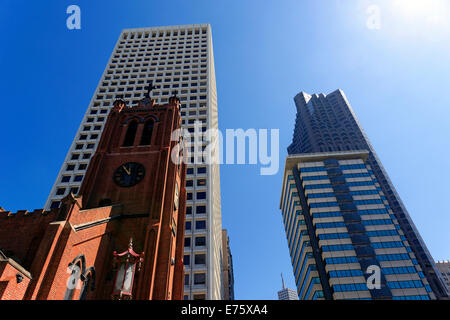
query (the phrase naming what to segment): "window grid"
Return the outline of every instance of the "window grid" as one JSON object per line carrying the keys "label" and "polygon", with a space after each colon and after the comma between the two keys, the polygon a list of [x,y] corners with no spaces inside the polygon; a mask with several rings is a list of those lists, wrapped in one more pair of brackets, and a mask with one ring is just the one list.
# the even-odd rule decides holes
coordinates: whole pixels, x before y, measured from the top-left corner
{"label": "window grid", "polygon": [[[121,35],[81,124],[78,132],[61,171],[50,194],[47,206],[56,205],[63,197],[62,188],[66,194],[69,190],[77,192],[84,176],[91,156],[95,152],[103,127],[114,99],[122,94],[129,104],[136,104],[144,95],[144,88],[150,78],[159,88],[152,92],[152,97],[159,103],[166,103],[173,90],[177,90],[182,103],[182,117],[183,125],[190,127],[194,124],[187,124],[188,120],[201,120],[205,129],[208,125],[209,109],[207,92],[209,87],[208,65],[211,61],[212,57],[208,51],[208,43],[211,39],[206,26],[193,26],[192,29],[168,30],[170,29],[135,31],[124,31]],[[205,199],[198,201],[188,201],[188,206],[193,204],[193,227],[198,215],[204,220],[207,216],[207,212],[197,214],[195,210],[197,202],[200,206],[206,205],[209,196],[207,193],[209,181],[206,171],[197,172],[197,165],[190,165],[194,172],[191,176],[193,183],[193,193],[206,192]],[[74,165],[74,170],[69,172],[64,169],[69,162]],[[210,94],[215,97],[215,89],[213,85]],[[82,169],[78,171],[79,165],[85,165]]]}

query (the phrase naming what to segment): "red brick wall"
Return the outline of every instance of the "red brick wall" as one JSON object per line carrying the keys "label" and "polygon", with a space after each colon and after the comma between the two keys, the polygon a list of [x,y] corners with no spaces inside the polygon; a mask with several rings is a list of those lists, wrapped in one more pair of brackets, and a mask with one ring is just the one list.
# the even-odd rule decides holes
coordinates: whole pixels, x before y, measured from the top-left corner
{"label": "red brick wall", "polygon": [[[24,296],[30,281],[30,279],[24,275],[18,270],[7,262],[2,260],[0,263],[0,300],[23,300]],[[17,283],[17,279],[15,275],[20,274],[23,276],[23,280],[19,283]]]}
{"label": "red brick wall", "polygon": [[1,229],[0,236],[0,248],[6,255],[8,251],[11,251],[18,260],[17,262],[22,265],[25,269],[29,270],[30,267],[46,228],[49,222],[55,219],[56,210],[43,213],[43,210],[36,210],[33,212],[20,211],[14,214],[8,211],[0,212],[0,225]]}
{"label": "red brick wall", "polygon": [[[142,299],[156,298],[161,299],[181,298],[183,276],[182,259],[185,206],[185,166],[176,166],[170,161],[171,150],[177,142],[170,142],[172,131],[180,127],[181,122],[178,106],[168,105],[121,113],[114,111],[110,113],[98,148],[89,167],[78,198],[67,197],[62,200],[67,212],[65,217],[55,221],[60,210],[56,209],[43,216],[42,210],[28,214],[21,212],[11,216],[8,212],[0,212],[0,248],[14,253],[21,264],[29,270],[34,278],[31,282],[26,276],[21,283],[17,284],[15,272],[8,263],[0,269],[0,294],[6,299],[30,299],[59,300],[64,298],[71,272],[67,269],[77,256],[84,256],[83,271],[95,267],[96,289],[87,295],[87,299],[111,299],[113,278],[112,267],[113,251],[122,252],[128,248],[129,239],[133,238],[133,250],[138,253],[146,251],[144,267],[135,279],[133,298]],[[152,146],[136,146],[126,149],[120,146],[126,127],[123,117],[137,116],[143,118],[155,114],[159,121],[155,123]],[[132,161],[141,162],[146,168],[146,176],[137,186],[122,189],[113,183],[112,177],[114,170],[123,163]],[[174,211],[173,204],[176,180],[180,188],[180,203],[178,211]],[[77,226],[116,216],[120,218],[76,230]],[[113,206],[96,208],[102,198],[112,199]],[[178,226],[175,238],[171,232],[172,218]],[[73,299],[79,299],[81,287],[74,291]],[[138,145],[143,123],[140,123],[136,140]],[[175,258],[178,267],[171,265],[171,258]],[[139,215],[128,219],[126,215]]]}

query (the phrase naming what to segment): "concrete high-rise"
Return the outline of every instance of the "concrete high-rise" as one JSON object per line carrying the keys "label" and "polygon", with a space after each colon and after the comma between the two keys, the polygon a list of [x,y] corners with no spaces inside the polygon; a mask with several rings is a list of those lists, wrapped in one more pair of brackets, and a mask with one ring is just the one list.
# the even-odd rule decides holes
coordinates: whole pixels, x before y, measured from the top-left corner
{"label": "concrete high-rise", "polygon": [[288,288],[286,288],[283,276],[281,274],[282,282],[282,290],[278,291],[278,300],[298,300],[298,297],[296,291],[292,289]]}
{"label": "concrete high-rise", "polygon": [[232,256],[230,246],[230,242],[228,234],[226,228],[222,232],[222,238],[223,244],[222,242],[223,254],[223,276],[224,296],[223,300],[235,300],[234,291],[234,273]]}
{"label": "concrete high-rise", "polygon": [[[70,192],[77,194],[92,156],[95,152],[108,114],[111,109],[113,100],[121,96],[130,105],[136,104],[144,95],[146,87],[151,80],[156,87],[151,93],[157,104],[166,103],[175,90],[181,101],[182,126],[190,132],[194,132],[194,122],[200,123],[201,131],[218,128],[217,96],[211,28],[209,24],[195,24],[178,26],[126,29],[122,31],[69,150],[46,202],[45,209],[59,207],[61,200]],[[222,274],[222,233],[219,165],[200,162],[196,159],[188,165],[186,182],[187,200],[184,262],[186,267],[184,299],[223,299]]]}
{"label": "concrete high-rise", "polygon": [[441,273],[446,285],[448,293],[450,294],[450,261],[439,261],[436,263],[437,267]]}
{"label": "concrete high-rise", "polygon": [[[281,205],[297,282],[300,292],[305,280],[297,277],[306,270],[322,289],[307,294],[299,292],[301,299],[316,298],[373,298],[438,299],[447,297],[446,290],[432,258],[354,113],[347,99],[340,89],[327,95],[299,93],[294,99],[297,111],[293,141],[288,150],[289,154],[286,164]],[[382,276],[382,291],[367,290],[363,280],[367,275],[364,266],[381,266]],[[360,287],[342,286],[336,291],[330,283],[331,277],[347,278],[359,276]],[[318,230],[331,235],[320,237],[310,230]],[[404,293],[398,291],[397,286],[403,286]],[[349,294],[344,292],[365,292],[360,294]],[[309,254],[310,262],[303,260]],[[305,265],[312,262],[311,268]]]}

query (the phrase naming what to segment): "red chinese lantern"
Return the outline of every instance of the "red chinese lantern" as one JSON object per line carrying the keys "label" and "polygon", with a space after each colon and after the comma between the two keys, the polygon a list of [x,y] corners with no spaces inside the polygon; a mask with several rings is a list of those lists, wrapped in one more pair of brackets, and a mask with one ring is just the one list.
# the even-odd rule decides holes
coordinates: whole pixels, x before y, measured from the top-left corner
{"label": "red chinese lantern", "polygon": [[127,250],[119,254],[115,251],[113,252],[114,258],[114,266],[117,271],[115,276],[113,289],[112,298],[116,300],[132,300],[132,292],[135,273],[140,271],[143,260],[144,253],[138,254],[133,250],[133,241],[131,237],[130,239],[129,245]]}

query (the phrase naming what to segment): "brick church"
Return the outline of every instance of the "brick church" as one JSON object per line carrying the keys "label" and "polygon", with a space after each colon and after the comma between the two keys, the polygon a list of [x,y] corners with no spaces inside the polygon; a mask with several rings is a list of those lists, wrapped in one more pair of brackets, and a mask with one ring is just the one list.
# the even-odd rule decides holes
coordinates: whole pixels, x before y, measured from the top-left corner
{"label": "brick church", "polygon": [[70,194],[62,200],[60,207],[45,211],[41,210],[10,212],[0,208],[0,300],[87,300],[110,299],[161,300],[182,299],[184,282],[183,256],[186,197],[185,185],[186,167],[183,161],[172,161],[172,154],[182,157],[181,136],[175,142],[171,134],[181,127],[180,102],[176,95],[170,98],[168,104],[156,105],[147,93],[137,106],[127,107],[122,99],[116,100],[107,120],[100,142],[88,168],[85,178],[77,196]]}

